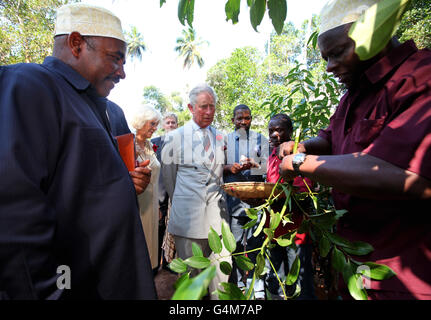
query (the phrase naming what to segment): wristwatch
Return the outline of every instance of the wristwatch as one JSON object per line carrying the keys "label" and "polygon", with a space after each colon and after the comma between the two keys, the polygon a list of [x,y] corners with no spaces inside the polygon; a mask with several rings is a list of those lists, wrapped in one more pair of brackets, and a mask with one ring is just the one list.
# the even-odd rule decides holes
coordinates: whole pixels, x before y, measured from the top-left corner
{"label": "wristwatch", "polygon": [[302,165],[306,158],[306,154],[304,153],[296,153],[298,154],[294,154],[292,161],[292,166],[294,170],[294,171],[297,175],[301,175],[301,173],[299,170],[300,166]]}

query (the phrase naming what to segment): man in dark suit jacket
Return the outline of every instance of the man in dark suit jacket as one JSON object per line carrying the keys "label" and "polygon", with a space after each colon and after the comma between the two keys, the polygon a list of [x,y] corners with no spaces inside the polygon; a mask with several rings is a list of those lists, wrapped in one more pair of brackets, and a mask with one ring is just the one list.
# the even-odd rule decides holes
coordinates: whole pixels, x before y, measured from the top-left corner
{"label": "man in dark suit jacket", "polygon": [[126,134],[131,132],[128,126],[123,110],[115,103],[107,99],[107,112],[110,123],[112,134],[115,136]]}
{"label": "man in dark suit jacket", "polygon": [[[170,270],[167,266],[168,263],[162,253],[163,252],[162,248],[163,238],[165,233],[166,227],[165,221],[167,216],[168,210],[169,197],[164,186],[162,173],[161,171],[159,178],[159,208],[160,212],[159,229],[159,262],[163,255],[163,260],[162,267],[167,270],[170,271]],[[176,113],[168,113],[163,117],[162,124],[163,128],[166,134],[167,133],[178,128],[178,119]],[[165,136],[163,135],[151,139],[151,141],[156,148],[156,155],[159,162],[161,163],[161,153],[164,141]]]}
{"label": "man in dark suit jacket", "polygon": [[[62,7],[57,12],[56,33],[52,57],[47,57],[42,65],[26,63],[0,67],[0,292],[0,299],[156,299],[156,292],[144,232],[141,224],[136,193],[139,193],[137,183],[144,168],[140,167],[129,173],[117,149],[106,114],[106,97],[117,82],[125,77],[123,66],[127,47],[119,19],[103,8],[77,3]],[[92,31],[78,21],[89,21]]]}

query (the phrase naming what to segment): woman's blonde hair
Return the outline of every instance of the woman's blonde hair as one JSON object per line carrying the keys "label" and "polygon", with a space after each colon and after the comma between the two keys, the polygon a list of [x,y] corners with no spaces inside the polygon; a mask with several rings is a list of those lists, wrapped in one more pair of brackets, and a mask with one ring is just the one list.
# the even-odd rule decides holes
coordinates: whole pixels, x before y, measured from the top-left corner
{"label": "woman's blonde hair", "polygon": [[135,111],[133,116],[131,120],[131,126],[136,130],[138,130],[142,128],[148,120],[149,121],[155,119],[160,122],[162,118],[160,112],[151,106],[149,105],[142,105]]}

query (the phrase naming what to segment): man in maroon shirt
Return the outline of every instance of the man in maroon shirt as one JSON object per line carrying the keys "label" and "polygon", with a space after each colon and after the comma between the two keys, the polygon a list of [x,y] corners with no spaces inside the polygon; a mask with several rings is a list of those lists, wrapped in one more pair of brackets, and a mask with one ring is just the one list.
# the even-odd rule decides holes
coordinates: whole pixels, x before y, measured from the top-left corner
{"label": "man in maroon shirt", "polygon": [[[297,151],[302,154],[291,155],[293,142],[286,143],[280,149],[280,157],[284,156],[280,169],[284,179],[291,179],[298,174],[332,187],[336,208],[350,211],[339,221],[339,234],[352,241],[361,240],[373,244],[374,252],[356,260],[373,261],[390,266],[397,275],[384,281],[371,281],[368,293],[371,299],[431,299],[431,50],[417,50],[413,40],[400,44],[394,37],[383,50],[370,60],[360,61],[355,52],[355,43],[347,34],[353,22],[344,23],[320,32],[318,41],[322,56],[327,62],[327,71],[332,73],[348,88],[330,121],[329,127],[319,132],[318,137],[302,142]],[[333,18],[323,15],[322,21]]]}

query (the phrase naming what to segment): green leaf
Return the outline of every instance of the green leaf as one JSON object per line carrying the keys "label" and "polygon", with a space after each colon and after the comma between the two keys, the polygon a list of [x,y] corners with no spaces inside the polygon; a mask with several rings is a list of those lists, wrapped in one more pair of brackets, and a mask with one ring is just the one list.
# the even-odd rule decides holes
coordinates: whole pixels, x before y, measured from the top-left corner
{"label": "green leaf", "polygon": [[226,249],[231,253],[235,251],[236,247],[236,241],[228,225],[224,220],[222,223],[222,237],[223,243]]}
{"label": "green leaf", "polygon": [[275,239],[279,246],[286,247],[292,244],[294,240],[297,233],[296,231],[293,231],[276,238]]}
{"label": "green leaf", "polygon": [[230,263],[226,261],[222,261],[222,263],[221,261],[219,267],[222,272],[227,275],[230,275],[232,270],[232,267]]}
{"label": "green leaf", "polygon": [[296,281],[298,277],[300,268],[300,262],[299,255],[297,255],[287,276],[285,281],[286,285],[293,285]]}
{"label": "green leaf", "polygon": [[191,28],[193,27],[192,25],[194,18],[194,0],[189,0],[189,3],[187,7],[187,20],[188,24]]}
{"label": "green leaf", "polygon": [[257,237],[261,232],[264,226],[266,219],[266,213],[264,209],[263,212],[261,220],[258,226],[258,227],[253,234],[254,237]]}
{"label": "green leaf", "polygon": [[228,295],[226,296],[230,296],[228,300],[246,300],[246,298],[242,292],[236,285],[232,283],[222,282],[221,285],[225,291],[224,293]]}
{"label": "green leaf", "polygon": [[162,5],[167,1],[165,0],[160,0],[160,7],[162,7]]}
{"label": "green leaf", "polygon": [[186,8],[188,1],[189,0],[180,0],[178,4],[178,18],[181,24],[185,26],[186,10],[188,8]]}
{"label": "green leaf", "polygon": [[229,0],[226,2],[225,9],[226,17],[226,21],[232,20],[232,23],[235,24],[238,22],[238,18],[240,11],[240,4],[241,0]]}
{"label": "green leaf", "polygon": [[355,255],[366,255],[372,252],[374,249],[371,245],[365,242],[359,241],[357,241],[352,243],[350,244],[352,245],[344,247],[344,251],[345,251],[350,254]]}
{"label": "green leaf", "polygon": [[201,269],[207,268],[211,263],[209,259],[204,257],[195,256],[191,256],[193,257],[190,257],[185,260],[184,259],[184,263],[194,268]]}
{"label": "green leaf", "polygon": [[257,219],[258,215],[258,210],[254,208],[245,208],[246,215],[251,219]]}
{"label": "green leaf", "polygon": [[264,14],[266,10],[266,0],[254,0],[251,6],[250,11],[250,19],[253,29],[257,32],[258,32],[257,27],[261,22],[264,16]]}
{"label": "green leaf", "polygon": [[381,52],[394,35],[401,19],[402,15],[405,11],[410,0],[383,0],[368,8],[365,12],[352,26],[349,32],[349,35],[355,43],[355,51],[361,60],[366,60],[370,59]]}
{"label": "green leaf", "polygon": [[343,275],[344,282],[345,282],[352,297],[357,300],[367,300],[368,296],[366,291],[362,286],[362,280],[361,276],[354,271],[352,265],[349,260],[345,265],[345,266],[342,273]]}
{"label": "green leaf", "polygon": [[370,269],[369,275],[365,270],[361,270],[361,272],[360,273],[372,279],[377,280],[384,280],[388,279],[392,277],[397,274],[391,269],[391,268],[385,265],[372,262],[364,262],[363,265],[367,265]]}
{"label": "green leaf", "polygon": [[243,226],[240,228],[244,229],[248,229],[252,227],[257,223],[257,219],[253,219],[255,220],[252,220],[247,223]]}
{"label": "green leaf", "polygon": [[269,17],[271,18],[273,26],[279,36],[282,32],[284,24],[287,14],[287,7],[286,0],[268,0],[268,9]]}
{"label": "green leaf", "polygon": [[275,213],[271,212],[271,217],[269,227],[269,229],[273,231],[278,227],[280,223],[282,218],[281,213]]}
{"label": "green leaf", "polygon": [[216,231],[211,227],[210,226],[210,230],[208,234],[208,239],[209,245],[211,249],[213,252],[218,254],[219,253],[222,251],[222,245],[220,237]]}
{"label": "green leaf", "polygon": [[185,20],[187,20],[189,26],[192,28],[192,25],[194,17],[194,0],[180,0],[178,6],[178,18],[181,24],[185,26]]}
{"label": "green leaf", "polygon": [[256,276],[256,272],[253,273],[252,281],[250,285],[246,294],[246,299],[249,300],[252,298],[252,294],[254,287]]}
{"label": "green leaf", "polygon": [[194,256],[198,256],[203,257],[203,253],[201,249],[197,243],[193,242],[192,243],[192,252]]}
{"label": "green leaf", "polygon": [[320,256],[322,257],[326,257],[328,254],[331,248],[331,243],[326,236],[322,236],[319,242],[319,248]]}
{"label": "green leaf", "polygon": [[189,280],[190,273],[185,273],[179,278],[178,278],[174,284],[174,288],[177,289],[178,289],[181,284],[185,281]]}
{"label": "green leaf", "polygon": [[178,258],[176,258],[168,265],[171,270],[177,273],[183,273],[187,271],[187,266],[182,259]]}
{"label": "green leaf", "polygon": [[174,294],[171,300],[197,300],[202,298],[205,294],[209,285],[210,281],[215,277],[216,271],[216,266],[210,266],[203,271],[193,279],[189,279],[182,282]]}
{"label": "green leaf", "polygon": [[259,253],[256,257],[256,266],[254,274],[257,276],[259,276],[263,273],[265,266],[265,258],[264,258],[262,253]]}
{"label": "green leaf", "polygon": [[254,264],[249,258],[244,255],[239,255],[237,256],[233,256],[236,263],[241,270],[248,271],[252,270],[254,268]]}
{"label": "green leaf", "polygon": [[332,252],[331,262],[334,269],[339,272],[343,272],[346,262],[347,262],[345,257],[343,253],[335,246],[334,245]]}

